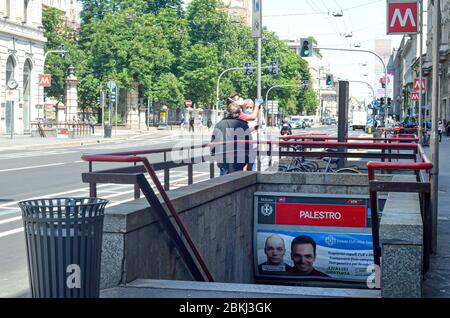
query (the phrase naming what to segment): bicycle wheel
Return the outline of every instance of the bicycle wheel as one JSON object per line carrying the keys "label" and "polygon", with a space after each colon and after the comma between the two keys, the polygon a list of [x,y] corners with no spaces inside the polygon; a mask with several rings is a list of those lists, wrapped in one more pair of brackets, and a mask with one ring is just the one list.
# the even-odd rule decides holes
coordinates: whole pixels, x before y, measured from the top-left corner
{"label": "bicycle wheel", "polygon": [[319,169],[319,164],[317,162],[312,160],[309,160],[305,162],[312,167],[312,172],[317,172]]}
{"label": "bicycle wheel", "polygon": [[340,168],[342,169],[338,169],[334,172],[337,173],[349,173],[356,174],[360,174],[362,173],[358,170],[351,168]]}
{"label": "bicycle wheel", "polygon": [[316,168],[315,165],[310,162],[306,162],[302,164],[304,165],[303,166],[306,168],[307,172],[316,172]]}
{"label": "bicycle wheel", "polygon": [[296,173],[294,172],[300,173],[307,172],[304,167],[299,166],[301,167],[295,167],[287,170],[286,172],[287,172]]}

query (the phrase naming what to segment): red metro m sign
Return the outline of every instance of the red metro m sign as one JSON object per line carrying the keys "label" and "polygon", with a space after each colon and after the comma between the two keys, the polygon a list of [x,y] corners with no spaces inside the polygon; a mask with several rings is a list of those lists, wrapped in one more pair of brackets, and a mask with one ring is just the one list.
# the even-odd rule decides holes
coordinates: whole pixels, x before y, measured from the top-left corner
{"label": "red metro m sign", "polygon": [[419,32],[419,6],[418,1],[410,0],[387,0],[387,34],[414,34]]}

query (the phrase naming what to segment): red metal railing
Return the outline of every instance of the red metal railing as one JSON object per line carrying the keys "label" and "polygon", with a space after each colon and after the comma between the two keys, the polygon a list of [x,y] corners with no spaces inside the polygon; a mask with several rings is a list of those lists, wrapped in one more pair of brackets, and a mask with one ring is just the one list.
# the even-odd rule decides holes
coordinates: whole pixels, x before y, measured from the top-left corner
{"label": "red metal railing", "polygon": [[[373,238],[374,260],[376,265],[380,265],[381,251],[379,244],[379,231],[378,208],[378,204],[377,191],[373,191],[370,187],[370,183],[375,180],[375,170],[379,169],[388,170],[411,170],[415,171],[426,170],[432,170],[433,165],[427,157],[421,145],[417,144],[412,144],[417,150],[421,161],[414,163],[402,163],[398,162],[394,163],[390,162],[370,162],[367,164],[368,170],[368,174],[371,212],[372,232]],[[406,189],[405,192],[409,192]],[[427,243],[423,244],[427,246]]]}
{"label": "red metal railing", "polygon": [[208,281],[213,282],[213,278],[200,254],[192,240],[189,233],[180,219],[172,202],[165,191],[147,158],[143,157],[133,156],[133,154],[125,153],[112,155],[83,155],[81,159],[85,161],[94,162],[112,162],[133,163],[142,162],[167,206],[171,215],[176,222],[185,238],[192,251],[208,280]]}

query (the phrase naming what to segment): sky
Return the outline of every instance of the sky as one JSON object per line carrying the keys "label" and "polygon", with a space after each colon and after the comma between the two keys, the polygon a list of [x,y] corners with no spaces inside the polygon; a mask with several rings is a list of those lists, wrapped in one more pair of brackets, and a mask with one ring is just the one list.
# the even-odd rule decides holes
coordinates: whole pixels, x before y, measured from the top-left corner
{"label": "sky", "polygon": [[[295,39],[312,36],[316,38],[319,47],[348,48],[375,51],[375,39],[391,39],[393,47],[397,48],[401,40],[401,36],[386,35],[386,0],[264,0],[262,4],[263,16],[263,24],[270,30],[274,32],[282,39]],[[327,51],[321,51],[323,58],[320,64],[330,69],[335,78],[339,78],[357,81],[365,81],[375,85],[375,63],[380,63],[372,54],[362,53]],[[369,90],[366,85],[350,83],[350,95],[369,101]],[[334,17],[333,13],[342,12],[343,17]],[[355,48],[355,44],[360,44],[361,48]],[[352,33],[352,37],[345,37]]]}
{"label": "sky", "polygon": [[[305,37],[314,36],[318,42],[319,47],[354,48],[355,43],[362,46],[356,49],[374,50],[374,43],[376,39],[392,39],[392,48],[397,48],[401,41],[401,36],[386,35],[386,0],[262,0],[263,25],[278,35],[280,39],[296,39]],[[369,82],[374,85],[376,76],[375,71],[375,63],[380,63],[373,55],[360,53],[322,51],[323,58],[320,65],[330,69],[335,78]],[[350,94],[360,98],[369,98],[369,89],[364,84],[350,84]],[[334,17],[332,13],[343,12],[343,17]],[[187,5],[191,0],[184,0]],[[344,37],[351,33],[352,37]],[[365,62],[368,66],[361,66]]]}

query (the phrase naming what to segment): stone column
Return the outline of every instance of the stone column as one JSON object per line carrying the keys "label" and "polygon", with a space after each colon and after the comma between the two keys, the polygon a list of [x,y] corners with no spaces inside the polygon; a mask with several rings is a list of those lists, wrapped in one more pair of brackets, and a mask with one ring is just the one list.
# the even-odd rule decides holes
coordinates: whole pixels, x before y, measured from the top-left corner
{"label": "stone column", "polygon": [[62,103],[57,103],[56,108],[56,121],[59,122],[64,122],[66,119],[66,106]]}
{"label": "stone column", "polygon": [[66,105],[66,121],[73,121],[73,119],[78,120],[78,112],[77,89],[78,81],[74,73],[74,67],[70,65],[69,70],[69,75],[66,79],[65,100],[64,104]]}
{"label": "stone column", "polygon": [[147,122],[146,118],[147,112],[147,108],[143,107],[143,105],[141,105],[141,107],[139,109],[139,129],[142,130],[146,130],[147,128]]}
{"label": "stone column", "polygon": [[129,91],[128,90],[126,99],[127,113],[127,128],[133,130],[139,130],[139,101],[138,96],[139,98],[138,88],[140,84],[136,82],[135,85],[135,90],[133,91]]}

